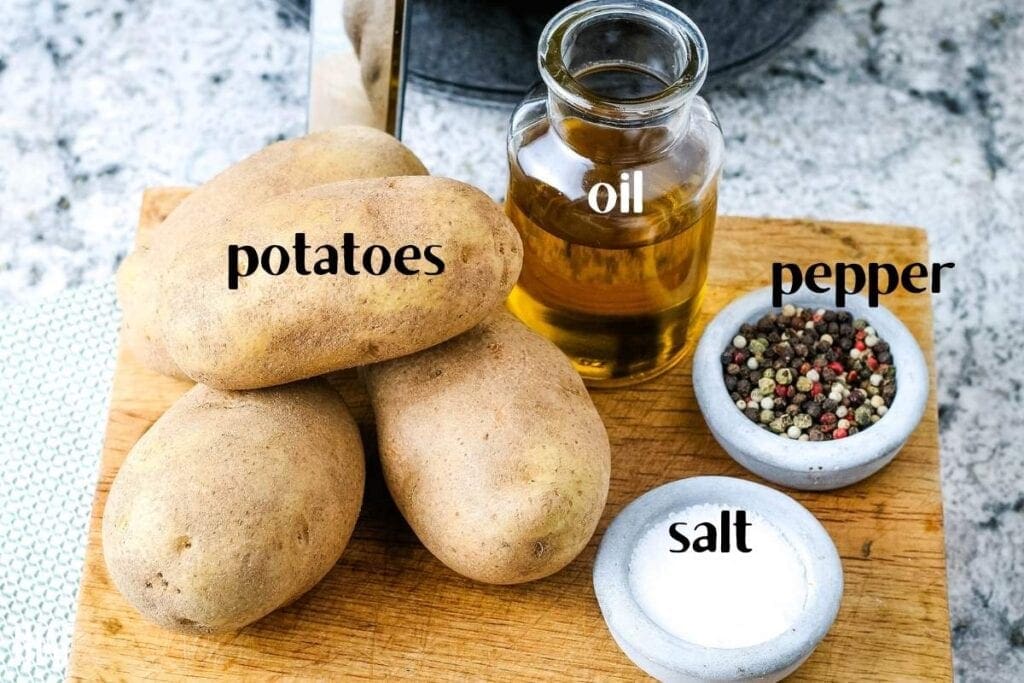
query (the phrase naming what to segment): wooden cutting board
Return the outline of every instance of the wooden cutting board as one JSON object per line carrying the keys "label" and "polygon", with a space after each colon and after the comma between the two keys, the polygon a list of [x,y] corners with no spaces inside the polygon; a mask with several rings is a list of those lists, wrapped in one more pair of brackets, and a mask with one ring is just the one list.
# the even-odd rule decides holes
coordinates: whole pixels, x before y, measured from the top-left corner
{"label": "wooden cutting board", "polygon": [[[420,545],[388,498],[371,448],[366,500],[353,540],[334,570],[306,596],[235,635],[200,638],[167,632],[142,620],[109,583],[103,560],[100,529],[105,499],[118,468],[133,444],[189,385],[145,371],[122,349],[114,380],[111,408],[94,507],[70,663],[71,678],[102,679],[206,677],[369,678],[532,680],[543,678],[620,680],[643,678],[609,637],[592,591],[591,572],[601,532],[626,503],[661,483],[694,475],[728,475],[757,479],[734,463],[710,436],[694,400],[688,358],[669,374],[634,388],[592,392],[608,428],[614,454],[609,502],[595,539],[575,562],[551,578],[512,588],[478,585],[447,570]],[[880,473],[859,484],[832,493],[788,492],[810,509],[829,531],[842,556],[847,589],[833,630],[793,680],[949,680],[951,671],[935,395],[934,388],[922,423],[895,461]],[[926,233],[912,228],[722,217],[717,232],[702,323],[738,295],[766,284],[772,260],[928,262]],[[931,363],[932,328],[930,296],[895,294],[884,301],[914,332]],[[151,231],[187,193],[184,189],[153,189],[144,195],[139,230]],[[372,445],[372,431],[365,400],[352,373],[339,375],[337,384],[352,405]]]}

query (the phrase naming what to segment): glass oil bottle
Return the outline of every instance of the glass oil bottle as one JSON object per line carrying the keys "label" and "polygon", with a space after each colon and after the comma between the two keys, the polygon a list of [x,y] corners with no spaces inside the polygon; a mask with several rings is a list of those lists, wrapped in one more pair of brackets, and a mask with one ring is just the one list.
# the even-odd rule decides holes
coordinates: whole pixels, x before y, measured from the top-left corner
{"label": "glass oil bottle", "polygon": [[717,189],[723,155],[723,139],[717,118],[698,93],[707,71],[707,46],[697,27],[681,12],[656,0],[586,0],[568,7],[552,19],[541,36],[538,59],[543,82],[513,113],[508,142],[510,177],[505,209],[521,233],[525,247],[523,272],[507,303],[512,313],[560,346],[589,385],[612,386],[644,380],[668,369],[683,355],[691,322],[695,319],[702,298],[717,210]]}

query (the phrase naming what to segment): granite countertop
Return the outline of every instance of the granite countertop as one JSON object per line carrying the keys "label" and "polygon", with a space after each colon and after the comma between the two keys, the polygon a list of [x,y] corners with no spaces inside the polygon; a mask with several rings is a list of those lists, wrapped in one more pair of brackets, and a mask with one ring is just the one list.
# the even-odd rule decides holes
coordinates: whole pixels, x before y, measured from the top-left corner
{"label": "granite countertop", "polygon": [[[1024,459],[1018,457],[1024,432],[1024,352],[1014,336],[1024,325],[1024,309],[1016,298],[1024,283],[1024,9],[1013,0],[839,0],[827,6],[807,32],[769,63],[707,94],[726,130],[727,159],[720,200],[723,213],[882,222],[923,226],[929,231],[933,260],[958,264],[934,303],[951,610],[956,673],[964,681],[1024,680]],[[194,184],[268,142],[304,130],[308,36],[302,12],[272,0],[168,3],[123,0],[46,3],[12,0],[0,10],[0,303],[34,302],[85,283],[107,282],[131,242],[141,193],[144,186]],[[504,183],[504,131],[508,110],[453,102],[415,88],[408,93],[407,138],[433,171],[469,180],[500,198]]]}

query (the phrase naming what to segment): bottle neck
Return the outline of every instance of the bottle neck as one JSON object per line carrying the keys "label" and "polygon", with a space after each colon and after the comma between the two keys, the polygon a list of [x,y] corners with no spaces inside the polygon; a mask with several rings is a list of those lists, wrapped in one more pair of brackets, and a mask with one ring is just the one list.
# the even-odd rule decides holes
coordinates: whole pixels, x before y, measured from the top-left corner
{"label": "bottle neck", "polygon": [[704,80],[707,67],[707,46],[701,33],[688,17],[660,0],[583,0],[564,9],[547,24],[539,42],[538,65],[548,91],[548,115],[553,129],[574,149],[586,148],[585,157],[605,156],[621,160],[646,157],[668,148],[686,132],[691,106]]}
{"label": "bottle neck", "polygon": [[547,96],[548,117],[552,130],[571,148],[578,153],[599,162],[638,162],[660,155],[685,136],[689,126],[692,99],[688,99],[677,108],[648,118],[625,121],[606,116],[596,116],[573,105],[549,89]]}

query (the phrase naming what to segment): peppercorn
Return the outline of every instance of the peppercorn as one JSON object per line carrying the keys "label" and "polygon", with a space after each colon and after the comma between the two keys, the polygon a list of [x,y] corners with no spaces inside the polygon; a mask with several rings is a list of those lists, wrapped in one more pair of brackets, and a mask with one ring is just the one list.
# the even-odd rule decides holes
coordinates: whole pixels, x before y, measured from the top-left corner
{"label": "peppercorn", "polygon": [[886,414],[896,392],[896,374],[889,346],[867,322],[844,311],[814,310],[788,305],[782,314],[767,314],[754,323],[743,323],[720,357],[726,389],[744,415],[771,431],[805,441],[845,438],[874,423]]}
{"label": "peppercorn", "polygon": [[870,407],[866,405],[863,405],[854,411],[854,417],[857,425],[863,427],[869,424],[871,419],[872,413],[873,412]]}

